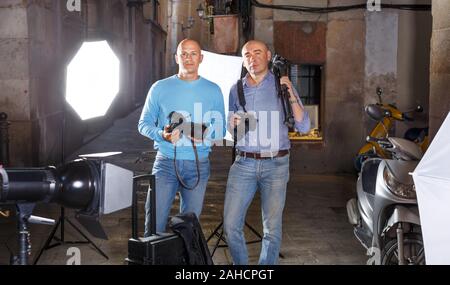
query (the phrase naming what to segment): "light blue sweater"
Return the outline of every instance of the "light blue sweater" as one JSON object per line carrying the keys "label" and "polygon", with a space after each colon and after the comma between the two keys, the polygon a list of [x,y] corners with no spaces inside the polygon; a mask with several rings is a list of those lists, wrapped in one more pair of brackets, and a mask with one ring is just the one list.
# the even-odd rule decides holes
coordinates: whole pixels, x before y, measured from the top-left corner
{"label": "light blue sweater", "polygon": [[[174,146],[162,138],[163,128],[170,123],[168,116],[171,112],[175,111],[183,115],[187,121],[206,125],[209,129],[207,139],[203,143],[196,143],[199,158],[206,158],[211,150],[211,140],[217,140],[221,141],[225,135],[226,130],[223,95],[218,85],[201,77],[194,81],[186,81],[179,79],[177,75],[155,82],[149,91],[138,125],[138,129],[140,133],[154,141],[154,148],[170,159],[174,157]],[[193,151],[192,144],[184,135],[177,143],[177,159],[194,160],[195,156]]]}

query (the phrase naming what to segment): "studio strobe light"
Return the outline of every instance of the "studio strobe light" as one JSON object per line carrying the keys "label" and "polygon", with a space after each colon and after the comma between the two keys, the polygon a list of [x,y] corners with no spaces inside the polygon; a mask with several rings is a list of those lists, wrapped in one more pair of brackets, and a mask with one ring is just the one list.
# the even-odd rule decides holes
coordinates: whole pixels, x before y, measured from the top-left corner
{"label": "studio strobe light", "polygon": [[108,239],[99,221],[101,215],[111,213],[131,206],[132,198],[133,172],[103,161],[81,159],[70,162],[59,167],[33,168],[0,169],[0,205],[17,205],[19,233],[26,232],[26,236],[19,236],[20,255],[18,263],[27,265],[29,252],[27,241],[28,236],[27,223],[49,223],[48,219],[40,219],[31,215],[36,203],[55,203],[65,207],[77,210],[76,218],[94,237]]}

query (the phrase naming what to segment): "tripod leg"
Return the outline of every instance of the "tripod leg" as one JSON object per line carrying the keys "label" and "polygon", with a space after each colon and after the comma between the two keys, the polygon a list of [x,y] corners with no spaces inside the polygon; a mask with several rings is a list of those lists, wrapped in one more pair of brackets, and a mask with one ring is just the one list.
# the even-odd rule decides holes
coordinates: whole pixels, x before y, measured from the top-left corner
{"label": "tripod leg", "polygon": [[259,240],[260,242],[263,238],[261,234],[254,229],[251,225],[246,222],[245,221],[245,225],[259,238]]}
{"label": "tripod leg", "polygon": [[212,257],[214,256],[215,252],[219,246],[220,241],[224,239],[222,237],[223,235],[223,229],[221,230],[216,243],[213,249],[211,256]]}
{"label": "tripod leg", "polygon": [[[262,241],[263,239],[263,238],[260,233],[255,230],[257,229],[254,229],[251,225],[246,222],[245,221],[245,225],[259,238],[259,240],[248,242],[246,243],[248,244],[253,243],[257,243]],[[284,256],[280,251],[279,256],[280,258],[284,258]]]}
{"label": "tripod leg", "polygon": [[217,234],[219,230],[223,225],[223,221],[221,221],[219,225],[218,225],[207,239],[206,242],[209,242],[213,236],[217,235]]}
{"label": "tripod leg", "polygon": [[61,222],[61,218],[60,217],[52,230],[52,231],[43,247],[40,250],[37,257],[36,258],[33,263],[33,265],[36,265],[44,251],[50,247],[50,244],[53,239],[58,227],[59,226]]}
{"label": "tripod leg", "polygon": [[67,218],[67,222],[81,235],[85,238],[88,242],[89,243],[104,257],[109,260],[109,258],[94,242],[90,239],[74,224],[68,219]]}
{"label": "tripod leg", "polygon": [[[221,240],[225,243],[224,247],[225,246],[227,246],[227,242],[224,236],[224,232],[222,228],[222,232],[221,230],[220,234],[217,234],[219,240]],[[223,247],[223,246],[219,246],[219,247]]]}

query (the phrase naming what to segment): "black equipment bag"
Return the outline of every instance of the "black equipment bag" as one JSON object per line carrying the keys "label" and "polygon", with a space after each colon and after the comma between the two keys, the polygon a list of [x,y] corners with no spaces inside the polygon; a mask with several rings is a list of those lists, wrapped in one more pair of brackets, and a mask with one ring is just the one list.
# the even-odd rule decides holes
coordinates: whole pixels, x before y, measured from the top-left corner
{"label": "black equipment bag", "polygon": [[182,214],[172,217],[169,223],[170,228],[176,233],[181,236],[184,241],[185,246],[187,251],[188,264],[193,265],[213,265],[213,261],[200,225],[196,216],[195,213],[185,213],[187,214]]}
{"label": "black equipment bag", "polygon": [[[156,211],[155,206],[156,202],[155,191],[156,187],[155,176],[147,174],[134,177],[134,181],[132,201],[132,237],[128,242],[128,257],[125,261],[130,265],[189,265],[212,264],[212,260],[199,223],[194,213],[182,214],[172,218],[170,222],[171,228],[177,233],[156,233]],[[148,180],[150,187],[150,200],[151,206],[150,236],[146,238],[138,238],[138,213],[137,200],[138,182],[144,180]]]}

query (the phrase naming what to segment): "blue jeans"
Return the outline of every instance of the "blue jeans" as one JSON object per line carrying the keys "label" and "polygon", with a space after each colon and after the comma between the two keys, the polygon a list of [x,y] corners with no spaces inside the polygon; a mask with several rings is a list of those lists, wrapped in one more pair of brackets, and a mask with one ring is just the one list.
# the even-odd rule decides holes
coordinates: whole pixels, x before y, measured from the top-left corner
{"label": "blue jeans", "polygon": [[[178,180],[175,172],[173,159],[165,157],[158,153],[153,166],[152,173],[156,179],[156,232],[165,232],[169,214],[175,197],[178,191],[180,194],[180,213],[194,212],[199,218],[202,210],[205,191],[210,174],[210,164],[208,158],[199,160],[200,180],[198,185],[192,190],[185,189]],[[194,186],[197,180],[196,160],[176,160],[177,169],[181,178],[188,187]],[[145,224],[145,231],[144,236],[147,237],[150,235],[150,215],[151,213],[150,196],[148,193],[145,208],[146,213]]]}
{"label": "blue jeans", "polygon": [[259,160],[237,156],[235,161],[231,168],[229,173],[225,197],[224,216],[224,228],[230,252],[235,265],[244,265],[248,264],[248,253],[246,243],[243,232],[247,210],[252,201],[256,191],[259,187],[261,196],[261,201],[262,217],[264,232],[261,251],[259,261],[259,265],[270,265],[277,264],[281,244],[282,234],[282,216],[285,203],[286,191],[287,183],[289,179],[289,155],[278,158]]}

